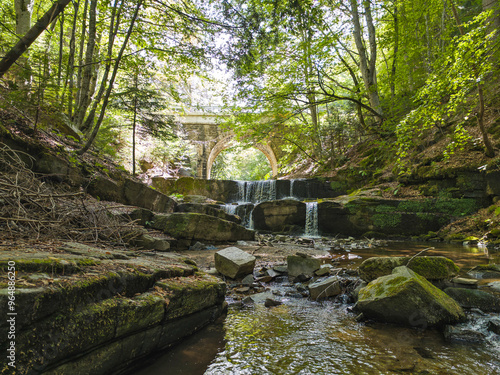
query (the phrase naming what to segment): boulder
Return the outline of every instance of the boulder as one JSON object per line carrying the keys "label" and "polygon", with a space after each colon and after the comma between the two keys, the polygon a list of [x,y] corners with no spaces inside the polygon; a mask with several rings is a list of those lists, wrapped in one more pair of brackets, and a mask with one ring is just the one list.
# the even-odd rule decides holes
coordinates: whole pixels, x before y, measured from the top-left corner
{"label": "boulder", "polygon": [[498,318],[492,318],[492,319],[488,321],[487,330],[494,333],[498,335],[500,335],[500,319]]}
{"label": "boulder", "polygon": [[339,279],[335,275],[324,280],[315,282],[308,285],[309,290],[311,299],[316,300],[321,298],[325,298],[338,295],[342,292]]}
{"label": "boulder", "polygon": [[184,239],[194,241],[220,242],[244,240],[254,240],[255,236],[255,232],[235,223],[212,216],[198,213],[174,213],[170,214],[161,214],[155,215],[153,222],[151,223],[151,227],[162,231],[178,239]]}
{"label": "boulder", "polygon": [[219,251],[214,254],[215,264],[217,271],[226,276],[233,279],[253,273],[256,259],[254,256],[247,253],[236,247],[230,247]]}
{"label": "boulder", "polygon": [[319,231],[324,234],[340,234],[350,236],[360,236],[370,232],[374,234],[404,237],[428,234],[430,231],[435,232],[447,224],[455,217],[473,213],[479,208],[476,199],[470,198],[457,199],[453,198],[423,199],[416,200],[392,199],[355,194],[322,201],[318,205],[318,215]]}
{"label": "boulder", "polygon": [[469,328],[458,326],[446,325],[444,332],[444,336],[447,341],[454,342],[481,343],[485,341],[485,335],[481,332]]}
{"label": "boulder", "polygon": [[319,269],[321,265],[321,260],[308,256],[302,255],[291,255],[287,257],[287,264],[288,272],[289,276],[294,277],[298,276],[302,274],[307,275],[313,275],[315,271]]}
{"label": "boulder", "polygon": [[406,265],[415,272],[429,280],[437,280],[450,279],[458,274],[459,268],[455,265],[453,261],[445,257],[439,256],[422,256],[414,258],[407,265],[411,258],[407,257],[375,257],[369,258],[362,262],[359,268],[359,273],[361,278],[368,282],[382,276],[389,275],[395,267]]}
{"label": "boulder", "polygon": [[176,204],[174,200],[142,183],[129,178],[125,178],[121,180],[115,180],[103,175],[97,175],[90,183],[87,189],[89,194],[102,200],[107,200],[140,207],[157,212],[168,213],[174,211]]}
{"label": "boulder", "polygon": [[479,265],[475,267],[468,272],[468,274],[476,278],[485,279],[500,279],[500,264],[489,264],[487,265]]}
{"label": "boulder", "polygon": [[372,281],[365,287],[360,290],[358,297],[357,308],[366,316],[377,320],[422,328],[459,322],[465,318],[464,313],[458,303],[424,278],[405,266],[399,266],[394,269],[391,275],[380,277]]}
{"label": "boulder", "polygon": [[253,211],[253,218],[255,230],[265,230],[275,232],[293,232],[295,231],[302,232],[305,226],[306,208],[306,204],[296,200],[286,199],[284,200],[263,202],[256,205]]}
{"label": "boulder", "polygon": [[133,244],[146,250],[164,251],[168,251],[170,248],[170,241],[163,239],[154,237],[148,234],[143,234],[132,241]]}
{"label": "boulder", "polygon": [[477,308],[485,312],[500,312],[500,299],[494,295],[485,291],[474,289],[449,287],[443,291],[458,302],[461,307],[469,309],[473,308]]}
{"label": "boulder", "polygon": [[206,204],[190,203],[185,203],[177,205],[177,212],[191,212],[204,214],[220,218],[226,220],[234,222],[241,225],[241,220],[238,216],[232,215],[227,213],[218,206]]}

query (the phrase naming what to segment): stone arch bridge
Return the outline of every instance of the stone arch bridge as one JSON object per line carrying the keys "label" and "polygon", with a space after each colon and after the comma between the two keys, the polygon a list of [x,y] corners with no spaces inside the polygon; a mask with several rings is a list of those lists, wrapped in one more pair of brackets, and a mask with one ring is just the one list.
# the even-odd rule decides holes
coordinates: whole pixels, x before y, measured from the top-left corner
{"label": "stone arch bridge", "polygon": [[[203,112],[188,112],[183,115],[176,116],[178,121],[181,123],[184,130],[186,139],[195,145],[197,153],[197,163],[196,177],[201,178],[210,179],[211,175],[212,166],[217,156],[224,150],[232,146],[234,141],[235,136],[232,132],[221,129],[218,122],[222,116],[220,115]],[[252,145],[265,155],[270,164],[273,177],[276,177],[278,172],[278,164],[276,155],[270,142],[265,143],[257,143]]]}

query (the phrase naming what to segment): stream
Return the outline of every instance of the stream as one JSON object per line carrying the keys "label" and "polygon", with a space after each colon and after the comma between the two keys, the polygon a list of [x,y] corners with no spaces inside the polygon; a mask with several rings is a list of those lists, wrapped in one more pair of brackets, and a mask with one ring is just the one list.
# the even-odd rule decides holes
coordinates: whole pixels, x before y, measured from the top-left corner
{"label": "stream", "polygon": [[[477,313],[469,314],[468,329],[485,333],[485,341],[479,345],[465,342],[446,342],[441,331],[434,329],[422,330],[372,322],[356,322],[356,314],[350,311],[351,305],[331,300],[316,302],[306,299],[284,296],[290,284],[272,282],[269,290],[256,296],[256,304],[248,306],[230,302],[229,311],[224,321],[210,326],[185,341],[166,354],[149,361],[151,366],[142,368],[136,375],[181,374],[231,375],[282,374],[455,374],[500,374],[500,336],[486,330],[484,317]],[[413,255],[427,246],[433,246],[436,250],[429,250],[426,255],[443,255],[453,259],[463,272],[478,264],[499,263],[500,254],[489,255],[485,249],[460,245],[393,242],[379,248],[350,250],[339,250],[339,254],[349,253],[342,267],[355,268],[362,260],[375,255]],[[264,308],[263,301],[267,296],[284,302],[279,307]]]}

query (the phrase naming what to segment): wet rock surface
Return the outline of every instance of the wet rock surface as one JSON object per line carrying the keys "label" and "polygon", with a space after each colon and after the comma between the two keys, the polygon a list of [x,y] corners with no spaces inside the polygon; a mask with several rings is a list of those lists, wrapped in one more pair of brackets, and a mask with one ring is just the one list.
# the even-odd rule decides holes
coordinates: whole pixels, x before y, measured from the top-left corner
{"label": "wet rock surface", "polygon": [[399,266],[394,269],[391,275],[383,276],[371,281],[367,286],[360,290],[356,307],[367,316],[382,321],[407,325],[421,324],[427,326],[434,326],[459,322],[465,318],[464,313],[459,305],[450,297],[430,283],[424,278],[405,266]]}
{"label": "wet rock surface", "polygon": [[[0,251],[0,268],[5,271],[0,278],[0,283],[7,286],[6,267],[14,261],[16,269],[15,311],[19,313],[16,317],[16,349],[18,353],[17,366],[18,373],[28,374],[46,372],[57,374],[84,373],[113,373],[142,357],[171,346],[177,341],[217,318],[224,310],[225,285],[216,278],[199,272],[192,260],[177,254],[165,253],[156,255],[137,251],[127,251],[92,246],[73,242],[60,244],[45,251],[39,248],[8,249],[4,248]],[[9,294],[7,287],[0,292],[0,306],[7,306]],[[6,340],[8,325],[3,319],[0,325],[0,338]],[[6,349],[7,342],[1,341],[0,348]],[[137,346],[138,341],[145,344]]]}

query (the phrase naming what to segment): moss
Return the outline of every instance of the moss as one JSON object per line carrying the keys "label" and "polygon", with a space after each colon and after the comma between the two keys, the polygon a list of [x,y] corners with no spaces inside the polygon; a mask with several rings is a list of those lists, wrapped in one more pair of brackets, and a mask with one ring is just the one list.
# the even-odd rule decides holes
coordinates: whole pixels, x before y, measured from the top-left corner
{"label": "moss", "polygon": [[193,191],[195,182],[194,178],[190,177],[181,177],[176,181],[175,185],[175,189],[177,193],[180,193],[185,195],[188,194]]}
{"label": "moss", "polygon": [[384,213],[393,212],[395,211],[395,207],[387,205],[379,205],[375,207],[375,212],[380,213]]}
{"label": "moss", "polygon": [[414,258],[411,262],[407,264],[408,267],[418,274],[425,277],[427,279],[443,279],[450,278],[455,275],[459,273],[459,268],[455,265],[453,261],[447,258],[441,257],[426,256],[422,257],[418,257]]}
{"label": "moss", "polygon": [[377,227],[381,229],[388,228],[392,228],[396,227],[401,224],[402,216],[400,213],[385,213],[383,214],[376,214],[372,216],[373,222],[373,224]]}
{"label": "moss", "polygon": [[466,236],[460,233],[454,233],[447,236],[445,237],[446,241],[453,242],[463,242]]}

